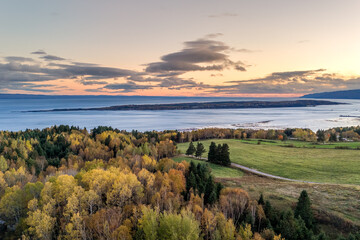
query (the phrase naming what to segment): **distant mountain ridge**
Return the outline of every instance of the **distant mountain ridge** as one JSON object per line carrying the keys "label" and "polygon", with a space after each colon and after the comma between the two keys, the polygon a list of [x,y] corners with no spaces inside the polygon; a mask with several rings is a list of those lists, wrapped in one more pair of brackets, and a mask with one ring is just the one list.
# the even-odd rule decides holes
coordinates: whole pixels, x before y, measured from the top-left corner
{"label": "distant mountain ridge", "polygon": [[360,99],[360,89],[358,89],[354,90],[337,91],[331,92],[324,92],[320,93],[308,94],[301,97],[302,98],[310,98],[329,99]]}

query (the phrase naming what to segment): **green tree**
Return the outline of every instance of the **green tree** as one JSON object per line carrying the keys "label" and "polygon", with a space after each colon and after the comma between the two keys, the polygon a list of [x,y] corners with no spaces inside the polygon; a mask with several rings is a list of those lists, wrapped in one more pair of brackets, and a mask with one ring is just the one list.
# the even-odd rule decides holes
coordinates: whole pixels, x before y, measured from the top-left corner
{"label": "green tree", "polygon": [[139,221],[140,225],[140,229],[142,229],[145,235],[145,240],[154,240],[158,239],[157,233],[158,229],[158,220],[159,216],[158,212],[152,209],[144,207],[142,210],[143,215],[141,219]]}
{"label": "green tree", "polygon": [[262,192],[258,201],[258,204],[261,205],[265,205],[265,203],[264,198]]}
{"label": "green tree", "polygon": [[197,144],[195,155],[196,157],[201,158],[202,154],[206,152],[206,151],[203,144],[199,142]]}
{"label": "green tree", "polygon": [[4,156],[0,155],[0,171],[4,172],[8,169],[8,165],[6,159],[5,160]]}
{"label": "green tree", "polygon": [[331,133],[330,136],[329,141],[332,142],[336,142],[337,141],[337,137],[336,133]]}
{"label": "green tree", "polygon": [[297,223],[292,211],[290,210],[282,214],[284,215],[282,217],[282,218],[279,223],[279,232],[282,234],[280,235],[286,239],[294,239],[294,240],[298,239]]}
{"label": "green tree", "polygon": [[105,140],[105,145],[108,146],[109,146],[111,141],[111,137],[109,134],[108,136]]}
{"label": "green tree", "polygon": [[205,188],[204,201],[205,204],[210,204],[210,205],[216,202],[217,198],[217,196],[214,182],[212,176],[210,176],[207,181],[206,184]]}
{"label": "green tree", "polygon": [[295,216],[296,218],[301,217],[305,223],[306,227],[309,229],[314,229],[315,225],[314,224],[314,219],[311,208],[311,202],[306,190],[303,190],[300,195],[295,211]]}
{"label": "green tree", "polygon": [[194,216],[191,212],[184,211],[183,210],[181,214],[163,213],[160,218],[158,232],[158,239],[169,240],[198,240],[201,232],[200,231],[199,223],[196,220]]}
{"label": "green tree", "polygon": [[317,137],[317,141],[320,142],[325,142],[325,131],[323,130],[318,130],[316,133]]}
{"label": "green tree", "polygon": [[220,161],[219,161],[221,165],[228,166],[230,166],[231,165],[230,156],[228,143],[227,145],[226,143],[222,145],[220,155]]}
{"label": "green tree", "polygon": [[195,155],[193,154],[197,151],[196,150],[194,146],[193,142],[190,142],[189,146],[186,152],[186,155]]}
{"label": "green tree", "polygon": [[211,142],[209,149],[208,156],[208,161],[214,163],[216,163],[216,152],[217,148],[215,142]]}

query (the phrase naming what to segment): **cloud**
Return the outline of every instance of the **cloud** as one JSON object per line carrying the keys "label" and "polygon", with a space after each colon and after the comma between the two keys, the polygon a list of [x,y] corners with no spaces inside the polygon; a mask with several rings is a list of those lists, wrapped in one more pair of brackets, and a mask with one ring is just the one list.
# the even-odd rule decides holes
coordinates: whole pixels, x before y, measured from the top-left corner
{"label": "cloud", "polygon": [[[126,79],[132,77],[141,76],[142,73],[125,69],[104,67],[99,66],[95,64],[79,63],[75,63],[61,64],[47,61],[41,62],[30,62],[30,59],[19,57],[5,57],[5,63],[0,63],[0,90],[25,90],[34,91],[36,86],[39,86],[41,82],[55,81],[56,80],[64,79],[69,82],[76,81],[86,86],[91,85],[105,85],[109,83],[105,79],[113,79],[122,78]],[[49,85],[41,87],[53,88],[55,86]],[[43,89],[39,89],[39,91],[46,91]]]}
{"label": "cloud", "polygon": [[207,38],[216,38],[220,36],[224,36],[223,35],[222,33],[210,33],[212,34],[208,34],[204,37]]}
{"label": "cloud", "polygon": [[31,52],[31,54],[44,55],[46,54],[46,52],[42,50],[36,50],[38,51]]}
{"label": "cloud", "polygon": [[9,62],[32,62],[35,60],[31,58],[22,57],[12,56],[7,56],[9,57],[5,57],[5,60]]}
{"label": "cloud", "polygon": [[220,34],[215,34],[193,41],[188,41],[184,43],[185,47],[183,50],[165,55],[161,57],[162,62],[156,62],[148,64],[145,71],[149,73],[162,73],[177,72],[182,75],[184,72],[199,71],[220,71],[231,68],[241,71],[246,71],[245,64],[240,61],[231,61],[227,53],[233,49],[224,43],[209,38],[217,36]]}
{"label": "cloud", "polygon": [[150,85],[138,85],[135,83],[131,81],[126,82],[128,83],[114,84],[109,84],[105,86],[104,85],[104,89],[116,90],[118,92],[126,93],[130,92],[134,92],[136,90],[150,89],[154,88]]}
{"label": "cloud", "polygon": [[39,57],[47,61],[58,61],[67,60],[64,58],[52,55],[46,55]]}
{"label": "cloud", "polygon": [[85,86],[90,85],[104,85],[109,83],[106,81],[90,80],[82,79],[78,81],[80,83]]}
{"label": "cloud", "polygon": [[207,89],[207,92],[212,93],[234,94],[249,93],[257,94],[272,93],[299,93],[297,94],[327,91],[333,91],[341,89],[349,89],[360,88],[360,77],[354,77],[350,78],[342,76],[338,74],[330,74],[325,72],[325,69],[318,69],[316,70],[295,71],[281,72],[275,72],[263,78],[252,79],[248,80],[229,81],[230,85],[223,85],[213,86]]}

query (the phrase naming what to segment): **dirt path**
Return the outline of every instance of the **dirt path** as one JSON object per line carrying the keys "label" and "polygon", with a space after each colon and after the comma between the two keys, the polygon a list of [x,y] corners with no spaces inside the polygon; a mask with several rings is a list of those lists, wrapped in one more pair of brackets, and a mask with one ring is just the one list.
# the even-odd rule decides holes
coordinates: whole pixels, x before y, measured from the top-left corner
{"label": "dirt path", "polygon": [[[281,180],[294,182],[309,183],[318,184],[322,184],[322,183],[299,180],[282,177],[269,174],[259,171],[255,169],[249,168],[245,166],[235,163],[231,163],[231,167],[240,169],[246,172],[258,175],[259,176],[271,178]],[[194,156],[190,156],[182,154],[181,156],[194,158],[195,159],[199,160],[203,160],[207,161],[207,158],[201,157],[203,158],[198,158]]]}

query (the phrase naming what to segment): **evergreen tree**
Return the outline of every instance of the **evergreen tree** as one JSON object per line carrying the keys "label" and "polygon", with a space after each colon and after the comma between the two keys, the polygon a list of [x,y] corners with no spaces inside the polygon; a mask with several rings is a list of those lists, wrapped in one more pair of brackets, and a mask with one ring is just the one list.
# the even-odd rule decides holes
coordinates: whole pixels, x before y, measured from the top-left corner
{"label": "evergreen tree", "polygon": [[228,144],[223,144],[221,148],[220,157],[219,161],[221,165],[228,166],[232,165],[231,164],[230,157],[229,148]]}
{"label": "evergreen tree", "polygon": [[219,199],[221,190],[225,187],[220,183],[216,183],[216,190],[215,188],[216,195],[216,199]]}
{"label": "evergreen tree", "polygon": [[109,146],[109,145],[111,141],[111,137],[109,134],[108,136],[105,140],[105,143],[103,143],[107,146]]}
{"label": "evergreen tree", "polygon": [[192,187],[194,193],[200,196],[204,193],[204,203],[212,205],[214,203],[219,199],[220,192],[223,187],[221,183],[215,183],[211,174],[211,170],[207,164],[194,164],[194,162],[190,163],[189,171],[186,176],[186,192],[184,192],[184,196],[187,201]]}
{"label": "evergreen tree", "polygon": [[216,148],[215,156],[214,161],[214,163],[219,164],[221,164],[221,148],[222,150],[221,144],[218,144]]}
{"label": "evergreen tree", "polygon": [[205,190],[204,199],[204,203],[206,204],[210,204],[210,205],[216,202],[217,197],[215,196],[217,195],[216,192],[215,185],[212,176],[210,176],[207,180]]}
{"label": "evergreen tree", "polygon": [[295,211],[295,216],[296,218],[301,217],[305,223],[306,227],[309,229],[314,229],[314,219],[311,208],[311,202],[309,197],[306,191],[304,190],[303,190],[300,195]]}
{"label": "evergreen tree", "polygon": [[217,151],[216,147],[217,149],[215,142],[211,142],[209,149],[208,156],[208,161],[214,163],[216,163],[216,149]]}
{"label": "evergreen tree", "polygon": [[206,152],[206,151],[203,144],[199,142],[197,144],[195,155],[196,157],[201,158],[202,154]]}
{"label": "evergreen tree", "polygon": [[264,200],[262,192],[258,201],[258,204],[261,205],[265,205],[265,201]]}
{"label": "evergreen tree", "polygon": [[313,232],[307,228],[305,223],[303,219],[299,216],[296,220],[297,227],[297,231],[298,239],[301,240],[312,240],[313,238]]}
{"label": "evergreen tree", "polygon": [[279,229],[278,229],[281,234],[281,236],[285,238],[286,239],[290,239],[297,240],[298,238],[297,223],[292,211],[290,210],[283,214],[279,223]]}
{"label": "evergreen tree", "polygon": [[190,142],[189,146],[186,152],[186,155],[194,155],[194,154],[196,150],[194,146],[193,142]]}

